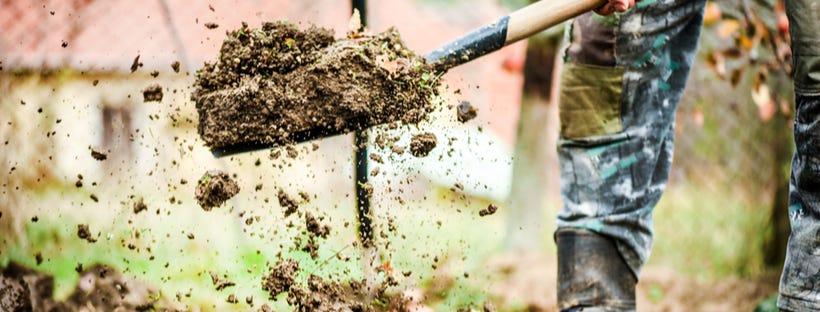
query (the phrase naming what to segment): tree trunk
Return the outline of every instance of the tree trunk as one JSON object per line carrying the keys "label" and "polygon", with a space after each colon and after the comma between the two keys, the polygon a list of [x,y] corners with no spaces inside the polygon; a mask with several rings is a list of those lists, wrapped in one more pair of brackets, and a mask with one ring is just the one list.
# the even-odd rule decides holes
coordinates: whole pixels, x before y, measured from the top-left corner
{"label": "tree trunk", "polygon": [[548,129],[556,126],[557,120],[554,105],[550,105],[553,81],[553,71],[561,37],[560,31],[539,35],[529,40],[524,68],[524,87],[520,110],[516,144],[514,150],[513,170],[509,212],[507,223],[505,243],[506,249],[511,252],[536,251],[541,248],[543,240],[543,224],[546,194],[548,189],[548,177],[550,158],[555,158],[555,139]]}

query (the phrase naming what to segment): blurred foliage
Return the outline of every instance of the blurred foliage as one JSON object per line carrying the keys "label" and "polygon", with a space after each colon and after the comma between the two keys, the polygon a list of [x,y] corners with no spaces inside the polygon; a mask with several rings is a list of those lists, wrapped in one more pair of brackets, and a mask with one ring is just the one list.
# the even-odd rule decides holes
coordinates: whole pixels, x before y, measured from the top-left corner
{"label": "blurred foliage", "polygon": [[737,87],[747,73],[754,73],[751,91],[751,97],[758,110],[759,118],[764,121],[769,121],[777,111],[789,117],[791,111],[785,101],[791,97],[789,88],[777,87],[773,88],[769,78],[774,73],[792,74],[788,20],[785,13],[784,2],[780,0],[735,0],[733,1],[709,2],[705,10],[704,25],[707,31],[716,35],[716,39],[705,50],[707,62],[718,78],[730,81],[733,87]]}

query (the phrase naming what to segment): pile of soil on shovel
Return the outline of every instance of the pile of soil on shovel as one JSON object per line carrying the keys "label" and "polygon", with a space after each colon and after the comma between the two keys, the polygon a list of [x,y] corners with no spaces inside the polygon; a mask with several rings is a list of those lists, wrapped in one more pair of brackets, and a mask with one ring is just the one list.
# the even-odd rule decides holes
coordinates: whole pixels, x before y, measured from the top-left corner
{"label": "pile of soil on shovel", "polygon": [[69,297],[63,301],[57,301],[53,300],[54,282],[53,276],[38,272],[13,262],[3,269],[0,278],[0,311],[149,311],[164,310],[159,306],[167,306],[167,301],[160,299],[159,293],[143,283],[122,275],[112,268],[102,265],[95,265],[81,271],[78,284]]}
{"label": "pile of soil on shovel", "polygon": [[246,23],[239,29],[228,32],[220,51],[219,59],[214,63],[206,63],[198,73],[192,98],[195,102],[199,117],[198,132],[208,146],[214,148],[241,145],[280,145],[362,129],[377,124],[397,122],[414,124],[424,119],[431,110],[431,101],[437,95],[438,77],[424,59],[407,49],[394,28],[377,35],[351,33],[345,39],[335,39],[331,30],[312,26],[301,30],[294,24],[279,21],[264,23],[260,29],[248,28]]}

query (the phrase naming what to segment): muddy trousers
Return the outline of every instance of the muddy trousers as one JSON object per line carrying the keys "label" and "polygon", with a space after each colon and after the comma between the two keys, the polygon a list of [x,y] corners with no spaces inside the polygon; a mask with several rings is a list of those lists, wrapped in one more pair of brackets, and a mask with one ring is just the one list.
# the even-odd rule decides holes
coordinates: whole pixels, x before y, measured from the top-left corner
{"label": "muddy trousers", "polygon": [[[577,17],[567,29],[567,41],[560,90],[559,113],[561,126],[558,150],[561,169],[561,192],[564,205],[557,217],[557,239],[566,229],[581,229],[604,236],[619,256],[613,258],[623,262],[629,274],[618,271],[617,275],[637,277],[650,252],[653,236],[652,211],[666,186],[673,154],[675,112],[693,61],[701,28],[705,0],[644,0],[625,14],[605,17],[589,13]],[[609,298],[599,306],[584,303],[582,311],[634,311],[634,285],[627,291],[631,296]],[[595,295],[579,298],[578,292],[560,292],[558,303],[560,309],[577,310],[580,302],[595,302]],[[579,259],[585,256],[573,254],[582,250],[566,251],[568,246],[559,240],[559,269],[569,267],[565,259]],[[573,289],[576,273],[559,272],[559,289]]]}
{"label": "muddy trousers", "polygon": [[791,228],[786,257],[780,283],[778,303],[778,307],[786,311],[820,311],[820,0],[786,0],[786,9],[789,20],[789,27],[792,40],[792,51],[794,61],[795,103],[794,138],[796,147],[792,162],[789,201],[789,213]]}

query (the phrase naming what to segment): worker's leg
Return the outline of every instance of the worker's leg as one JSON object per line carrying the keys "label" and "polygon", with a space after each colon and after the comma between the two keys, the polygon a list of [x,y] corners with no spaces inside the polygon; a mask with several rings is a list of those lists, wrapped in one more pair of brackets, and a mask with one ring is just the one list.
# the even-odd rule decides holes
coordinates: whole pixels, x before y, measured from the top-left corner
{"label": "worker's leg", "polygon": [[820,311],[820,30],[820,0],[786,0],[786,6],[789,17],[795,73],[796,113],[794,124],[794,136],[796,148],[792,163],[789,212],[792,230],[787,247],[787,255],[781,278],[778,306],[786,311]]}
{"label": "worker's leg", "polygon": [[[624,15],[608,17],[586,14],[576,18],[569,32],[569,41],[562,78],[559,112],[561,119],[561,139],[559,143],[559,154],[561,165],[563,207],[557,218],[558,229],[556,236],[559,252],[559,308],[594,307],[617,311],[635,309],[634,284],[641,268],[648,257],[652,242],[652,210],[665,188],[672,159],[675,110],[684,88],[699,38],[705,0],[645,0]],[[577,248],[587,244],[610,244],[615,253],[613,257],[598,257],[605,249]],[[595,259],[601,263],[581,262],[581,259]],[[595,287],[612,291],[583,291]],[[594,266],[611,269],[598,271]]]}

